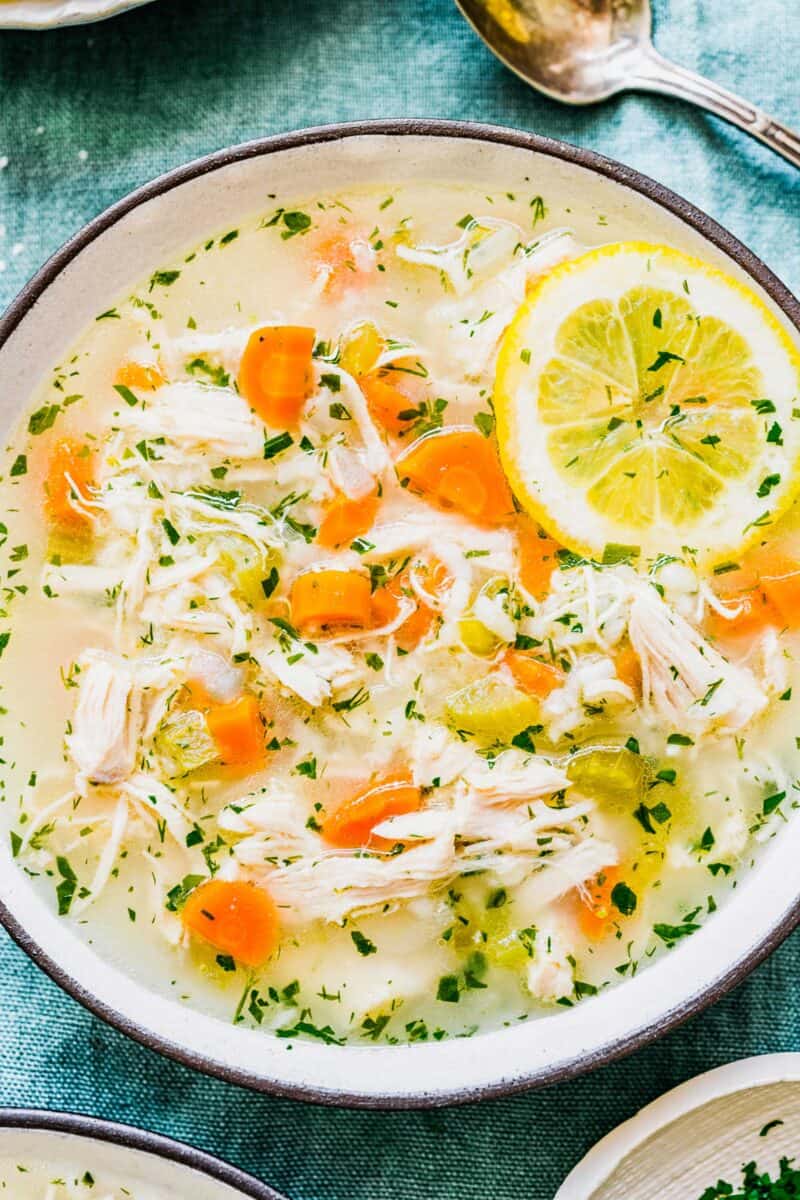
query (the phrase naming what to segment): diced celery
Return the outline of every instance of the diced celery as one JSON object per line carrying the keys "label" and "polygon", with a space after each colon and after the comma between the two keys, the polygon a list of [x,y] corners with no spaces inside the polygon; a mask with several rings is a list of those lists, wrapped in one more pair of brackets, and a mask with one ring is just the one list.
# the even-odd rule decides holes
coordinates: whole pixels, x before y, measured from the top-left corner
{"label": "diced celery", "polygon": [[340,358],[340,367],[352,375],[358,376],[366,373],[373,369],[384,347],[384,340],[375,325],[368,320],[357,325],[344,336]]}
{"label": "diced celery", "polygon": [[176,714],[163,723],[156,736],[155,741],[157,751],[171,762],[174,775],[182,775],[198,769],[217,758],[217,752],[213,739],[209,733],[204,715],[197,711],[191,710]]}
{"label": "diced celery", "polygon": [[486,953],[490,960],[497,965],[511,970],[522,971],[527,967],[534,955],[535,939],[536,934],[533,928],[519,930],[515,929],[496,939],[490,939],[486,948]]}
{"label": "diced celery", "polygon": [[644,758],[623,746],[596,746],[576,752],[565,764],[566,773],[574,787],[589,798],[633,807],[642,799],[648,774],[647,762]]}
{"label": "diced celery", "polygon": [[260,550],[248,540],[243,538],[232,537],[226,541],[225,550],[221,558],[223,569],[227,572],[246,603],[255,608],[263,606],[265,600],[277,584],[274,573],[279,569],[282,560],[279,552],[272,548]]}
{"label": "diced celery", "polygon": [[507,593],[509,589],[509,583],[507,578],[501,575],[497,575],[489,579],[480,589],[479,595],[486,596],[490,598],[494,598],[503,593]]}
{"label": "diced celery", "polygon": [[513,903],[503,903],[498,906],[496,901],[504,889],[469,888],[465,880],[465,889],[454,909],[454,921],[448,938],[453,948],[464,954],[480,950],[493,965],[514,971],[523,971],[533,957],[536,932],[533,928],[513,929]]}
{"label": "diced celery", "polygon": [[[476,656],[487,657],[495,653],[503,640],[477,617],[471,607],[468,613],[459,623],[459,630],[462,642],[467,650]],[[472,603],[483,597],[491,600],[508,591],[508,579],[503,576],[494,576],[483,584]]]}
{"label": "diced celery", "polygon": [[539,715],[539,702],[496,675],[490,675],[468,685],[449,697],[444,708],[448,722],[457,729],[477,736],[508,741],[516,734],[537,722]]}
{"label": "diced celery", "polygon": [[47,543],[47,559],[49,563],[66,564],[84,564],[90,562],[94,555],[94,545],[91,530],[73,532],[53,529],[49,533]]}
{"label": "diced celery", "polygon": [[473,617],[465,617],[459,623],[459,634],[464,647],[472,654],[482,657],[488,657],[495,653],[500,643],[496,635],[480,621]]}

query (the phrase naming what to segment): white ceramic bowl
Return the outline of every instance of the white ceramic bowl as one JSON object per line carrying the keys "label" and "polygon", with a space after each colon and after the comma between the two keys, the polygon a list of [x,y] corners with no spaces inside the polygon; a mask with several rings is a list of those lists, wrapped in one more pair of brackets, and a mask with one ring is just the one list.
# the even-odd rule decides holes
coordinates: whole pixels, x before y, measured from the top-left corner
{"label": "white ceramic bowl", "polygon": [[[266,194],[279,194],[287,202],[363,184],[388,185],[399,180],[467,181],[488,190],[536,187],[543,195],[570,188],[579,235],[597,237],[597,214],[603,214],[619,236],[647,236],[693,252],[748,280],[795,337],[800,329],[800,305],[759,260],[709,218],[650,180],[589,152],[509,130],[466,124],[411,121],[328,127],[260,141],[213,155],[156,180],[92,221],[45,266],[0,321],[0,419],[7,427],[43,376],[91,321],[152,268],[262,207]],[[797,872],[800,826],[792,823],[704,928],[633,979],[571,1009],[472,1039],[400,1046],[336,1046],[274,1039],[259,1031],[226,1024],[152,992],[97,955],[35,892],[25,875],[11,861],[7,826],[12,817],[10,804],[0,814],[0,918],[19,943],[57,981],[89,1008],[139,1040],[198,1068],[253,1087],[332,1103],[396,1107],[469,1100],[570,1076],[640,1046],[706,1006],[738,982],[794,928],[800,918]]]}
{"label": "white ceramic bowl", "polygon": [[740,1182],[742,1164],[754,1160],[759,1168],[774,1173],[781,1156],[796,1158],[800,1134],[800,1053],[759,1056],[735,1062],[696,1077],[664,1095],[598,1142],[563,1183],[554,1200],[694,1200],[721,1178],[735,1185]]}
{"label": "white ceramic bowl", "polygon": [[96,1178],[138,1197],[157,1195],[160,1200],[170,1197],[198,1200],[284,1200],[279,1194],[254,1178],[206,1153],[164,1137],[132,1127],[103,1121],[81,1115],[22,1109],[0,1109],[0,1161],[23,1165],[31,1171],[46,1168],[50,1179],[68,1176],[82,1177],[87,1170]]}
{"label": "white ceramic bowl", "polygon": [[0,28],[40,29],[93,22],[109,18],[149,2],[151,0],[9,0],[0,0]]}

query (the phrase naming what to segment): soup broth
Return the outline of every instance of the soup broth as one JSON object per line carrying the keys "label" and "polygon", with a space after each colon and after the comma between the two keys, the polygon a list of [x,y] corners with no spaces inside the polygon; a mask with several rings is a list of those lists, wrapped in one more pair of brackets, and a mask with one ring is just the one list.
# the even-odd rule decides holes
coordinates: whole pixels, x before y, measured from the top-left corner
{"label": "soup broth", "polygon": [[45,1162],[13,1158],[0,1158],[0,1194],[16,1200],[86,1200],[91,1197],[99,1197],[103,1200],[165,1200],[166,1193],[119,1177],[112,1178],[105,1172],[99,1173],[86,1162],[49,1161]]}
{"label": "soup broth", "polygon": [[[796,634],[734,562],[720,572],[686,551],[648,557],[620,544],[595,561],[552,538],[516,503],[498,456],[492,397],[498,343],[528,292],[555,268],[621,232],[543,196],[414,185],[282,203],[277,197],[260,213],[153,270],[131,296],[118,298],[51,371],[8,447],[3,485],[6,616],[2,659],[5,801],[16,813],[12,845],[19,867],[101,954],[174,999],[278,1037],[367,1042],[425,1041],[490,1029],[576,1004],[625,980],[699,929],[789,814],[795,799]],[[793,548],[793,514],[773,533]]]}

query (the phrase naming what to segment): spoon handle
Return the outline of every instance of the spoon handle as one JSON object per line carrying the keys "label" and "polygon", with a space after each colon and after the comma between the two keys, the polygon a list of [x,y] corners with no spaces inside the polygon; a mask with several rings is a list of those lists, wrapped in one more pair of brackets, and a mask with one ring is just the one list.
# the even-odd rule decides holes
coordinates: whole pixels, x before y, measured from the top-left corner
{"label": "spoon handle", "polygon": [[754,105],[706,78],[665,59],[649,46],[639,61],[629,84],[634,89],[653,91],[678,97],[704,108],[744,130],[764,143],[796,166],[800,168],[800,135],[765,113]]}

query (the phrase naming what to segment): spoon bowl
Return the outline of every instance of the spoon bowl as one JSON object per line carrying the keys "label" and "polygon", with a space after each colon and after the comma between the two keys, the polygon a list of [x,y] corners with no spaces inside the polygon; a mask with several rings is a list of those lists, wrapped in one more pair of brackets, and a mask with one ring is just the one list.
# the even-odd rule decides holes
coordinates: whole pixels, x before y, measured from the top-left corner
{"label": "spoon bowl", "polygon": [[596,103],[625,90],[645,90],[671,95],[698,104],[749,133],[800,168],[800,136],[750,103],[705,78],[667,61],[656,52],[651,39],[652,17],[649,0],[455,0],[465,17],[492,52],[526,82],[554,99],[576,105]]}
{"label": "spoon bowl", "polygon": [[649,0],[455,0],[463,14],[494,53],[520,77],[554,99],[575,105],[589,104],[606,99],[630,86],[628,80],[645,48],[650,45],[651,17]]}

